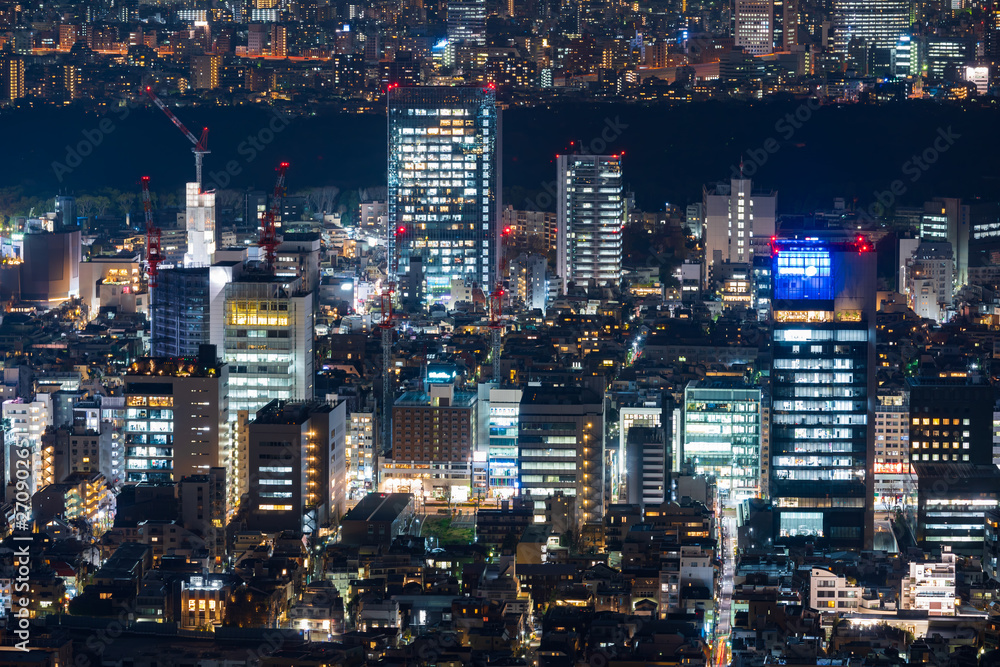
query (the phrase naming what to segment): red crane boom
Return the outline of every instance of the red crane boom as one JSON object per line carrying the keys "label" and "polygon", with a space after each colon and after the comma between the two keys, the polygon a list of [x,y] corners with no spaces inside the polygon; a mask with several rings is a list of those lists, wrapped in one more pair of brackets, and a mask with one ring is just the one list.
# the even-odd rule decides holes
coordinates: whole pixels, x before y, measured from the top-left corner
{"label": "red crane boom", "polygon": [[143,207],[145,220],[147,277],[150,289],[157,286],[158,266],[164,259],[161,246],[161,230],[155,225],[153,220],[151,198],[149,188],[149,176],[141,177]]}
{"label": "red crane boom", "polygon": [[267,271],[273,274],[276,266],[276,251],[280,242],[277,235],[276,218],[280,209],[280,203],[285,193],[285,176],[289,163],[281,162],[277,170],[278,174],[270,206],[264,213],[262,217],[259,244],[265,250]]}
{"label": "red crane boom", "polygon": [[200,139],[195,136],[155,94],[150,86],[145,87],[146,94],[153,102],[168,118],[187,138],[193,145],[192,151],[195,155],[196,167],[196,179],[200,189],[202,181],[202,170],[203,156],[210,152],[207,147],[208,131],[208,127],[204,128]]}

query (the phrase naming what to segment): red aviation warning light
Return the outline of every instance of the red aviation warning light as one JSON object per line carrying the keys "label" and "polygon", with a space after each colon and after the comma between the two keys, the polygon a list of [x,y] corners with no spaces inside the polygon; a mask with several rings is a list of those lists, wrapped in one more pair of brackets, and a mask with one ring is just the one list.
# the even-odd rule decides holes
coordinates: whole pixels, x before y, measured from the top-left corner
{"label": "red aviation warning light", "polygon": [[856,244],[858,249],[859,254],[872,251],[872,247],[864,236],[858,235],[856,240]]}

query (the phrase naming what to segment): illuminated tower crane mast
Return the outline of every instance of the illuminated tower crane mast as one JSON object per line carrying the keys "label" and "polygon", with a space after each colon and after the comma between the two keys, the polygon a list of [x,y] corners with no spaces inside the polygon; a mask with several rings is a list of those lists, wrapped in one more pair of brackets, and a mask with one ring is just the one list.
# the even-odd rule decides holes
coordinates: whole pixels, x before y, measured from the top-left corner
{"label": "illuminated tower crane mast", "polygon": [[259,240],[259,244],[264,250],[267,271],[273,275],[276,268],[276,251],[280,242],[278,238],[276,221],[280,208],[280,204],[285,192],[285,176],[289,163],[281,162],[277,170],[278,174],[270,205],[262,216]]}
{"label": "illuminated tower crane mast", "polygon": [[149,289],[157,287],[159,274],[158,266],[164,259],[161,248],[161,230],[154,224],[149,186],[150,177],[144,175],[141,179],[142,191],[142,200],[145,220],[147,276]]}

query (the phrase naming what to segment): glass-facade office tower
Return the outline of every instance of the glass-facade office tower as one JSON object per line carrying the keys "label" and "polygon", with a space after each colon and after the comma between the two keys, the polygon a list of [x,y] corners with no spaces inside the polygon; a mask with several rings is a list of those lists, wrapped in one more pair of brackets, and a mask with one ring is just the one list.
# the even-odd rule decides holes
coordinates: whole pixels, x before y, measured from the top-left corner
{"label": "glass-facade office tower", "polygon": [[683,412],[683,445],[682,462],[693,464],[696,474],[715,476],[721,500],[729,506],[759,494],[761,407],[761,388],[749,386],[741,379],[719,379],[690,382],[685,389]]}
{"label": "glass-facade office tower", "polygon": [[158,283],[152,290],[151,309],[151,348],[153,356],[176,357],[198,355],[199,346],[210,342],[210,274],[209,267],[167,269],[160,272]]}
{"label": "glass-facade office tower", "polygon": [[834,53],[846,57],[848,53],[848,45],[854,40],[862,41],[869,49],[880,50],[888,54],[896,45],[901,35],[908,33],[910,26],[910,4],[908,0],[833,0],[832,7],[833,26],[832,49]]}
{"label": "glass-facade office tower", "polygon": [[489,409],[489,433],[487,458],[488,464],[488,492],[490,497],[507,500],[516,494],[518,478],[518,429],[520,406],[522,395],[522,389],[491,388],[490,392]]}
{"label": "glass-facade office tower", "polygon": [[[476,283],[488,294],[495,279],[500,228],[500,121],[493,88],[449,87],[393,87],[388,94],[389,163],[388,168],[388,251],[397,257],[400,284],[411,282],[403,276],[418,264],[424,276],[420,283],[424,302],[449,301],[452,279]],[[403,298],[413,299],[415,295],[403,294]]]}
{"label": "glass-facade office tower", "polygon": [[770,495],[775,508],[775,536],[777,541],[804,537],[839,548],[873,548],[875,367],[875,254],[870,242],[860,237],[854,240],[776,240],[772,243],[773,315],[771,381],[772,386]]}
{"label": "glass-facade office tower", "polygon": [[599,286],[617,286],[621,279],[621,235],[626,217],[620,155],[558,155],[557,160],[557,273],[563,280],[564,294],[569,280],[585,284],[594,279]]}
{"label": "glass-facade office tower", "polygon": [[485,0],[449,0],[447,4],[447,33],[449,44],[463,44],[467,46],[486,46],[486,5]]}

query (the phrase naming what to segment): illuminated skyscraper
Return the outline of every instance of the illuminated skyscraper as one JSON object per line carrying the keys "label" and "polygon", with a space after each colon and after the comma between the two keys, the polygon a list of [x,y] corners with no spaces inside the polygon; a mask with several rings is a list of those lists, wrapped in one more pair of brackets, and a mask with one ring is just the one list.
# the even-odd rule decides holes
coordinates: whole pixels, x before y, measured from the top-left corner
{"label": "illuminated skyscraper", "polygon": [[447,5],[447,34],[449,43],[470,46],[486,46],[486,5],[485,0],[448,0]]}
{"label": "illuminated skyscraper", "polygon": [[815,240],[777,240],[773,242],[772,406],[770,448],[771,463],[770,494],[775,509],[775,540],[806,538],[840,548],[871,549],[873,541],[875,368],[875,330],[876,256],[868,240],[861,238],[853,241]]}
{"label": "illuminated skyscraper", "polygon": [[557,159],[557,274],[564,280],[563,287],[565,293],[568,280],[585,284],[594,279],[599,286],[617,286],[621,279],[621,233],[626,217],[620,155],[559,155]]}
{"label": "illuminated skyscraper", "polygon": [[910,4],[908,0],[833,0],[832,6],[833,26],[834,32],[831,45],[833,52],[843,57],[847,57],[849,45],[854,38],[864,43],[868,49],[881,50],[888,54],[895,48],[901,35],[908,33],[911,24],[910,17]]}
{"label": "illuminated skyscraper", "polygon": [[761,406],[761,389],[748,384],[741,378],[719,378],[711,380],[691,381],[684,392],[682,462],[694,466],[695,473],[715,477],[721,502],[728,506],[759,495]]}
{"label": "illuminated skyscraper", "polygon": [[240,277],[224,286],[224,308],[212,307],[212,341],[221,340],[224,360],[229,365],[230,389],[229,398],[233,414],[241,410],[255,412],[274,400],[312,400],[314,388],[313,355],[313,336],[315,325],[313,306],[313,293],[302,291],[298,279],[289,280],[253,274]]}
{"label": "illuminated skyscraper", "polygon": [[16,100],[25,96],[25,62],[23,57],[4,53],[0,58],[0,100]]}
{"label": "illuminated skyscraper", "polygon": [[773,27],[772,32],[775,51],[790,51],[791,47],[797,45],[798,19],[799,0],[773,0]]}
{"label": "illuminated skyscraper", "polygon": [[495,278],[501,214],[500,121],[493,88],[451,87],[394,87],[389,92],[388,244],[390,256],[398,252],[400,282],[406,282],[402,276],[410,271],[411,258],[420,258],[424,277],[422,283],[425,301],[448,301],[452,278],[476,283],[488,293]]}
{"label": "illuminated skyscraper", "polygon": [[558,494],[573,499],[577,531],[581,531],[586,523],[603,519],[605,506],[605,486],[604,403],[602,397],[589,389],[577,387],[530,386],[524,390],[519,408],[518,452],[519,484],[522,497],[531,497],[537,521],[546,513],[546,499]]}
{"label": "illuminated skyscraper", "polygon": [[735,46],[743,49],[745,53],[752,55],[765,55],[773,52],[773,34],[774,8],[772,0],[735,0],[735,27],[734,38]]}

